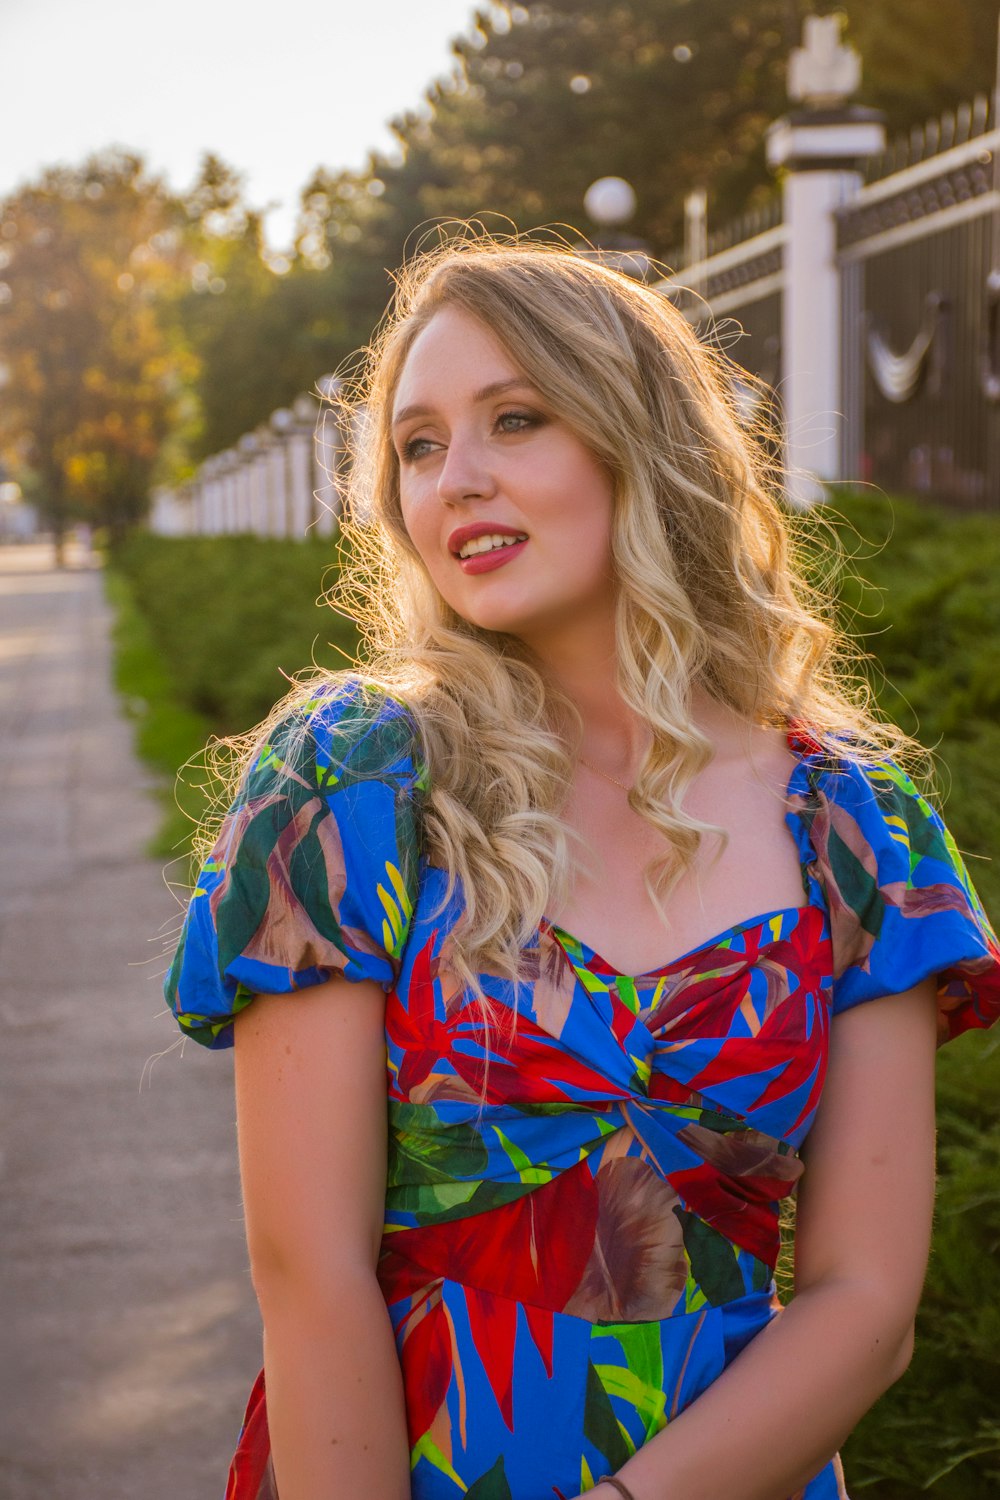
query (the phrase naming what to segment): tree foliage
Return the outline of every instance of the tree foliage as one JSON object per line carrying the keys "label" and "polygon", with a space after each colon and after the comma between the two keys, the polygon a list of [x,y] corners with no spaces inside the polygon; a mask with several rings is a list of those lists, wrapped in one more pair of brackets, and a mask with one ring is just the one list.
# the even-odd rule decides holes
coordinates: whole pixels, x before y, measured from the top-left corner
{"label": "tree foliage", "polygon": [[159,304],[176,278],[182,242],[172,202],[161,182],[148,176],[139,157],[114,152],[89,158],[80,168],[55,167],[5,201],[0,210],[0,355],[5,393],[0,410],[0,448],[10,465],[33,474],[35,497],[59,531],[74,510],[122,527],[135,516],[147,490],[167,434],[178,418],[191,368],[158,314]]}
{"label": "tree foliage", "polygon": [[300,261],[315,268],[315,285],[325,304],[339,308],[343,341],[332,334],[323,363],[329,369],[366,343],[392,292],[391,271],[452,219],[477,218],[496,230],[546,231],[569,242],[599,233],[582,209],[585,190],[600,175],[624,175],[637,191],[638,207],[628,230],[646,241],[660,260],[672,260],[683,235],[683,197],[696,184],[708,191],[710,220],[718,226],[774,197],[779,190],[765,162],[766,127],[787,109],[786,64],[807,13],[837,9],[847,16],[846,34],[864,57],[863,101],[886,112],[890,136],[992,87],[996,41],[996,0],[954,0],[945,10],[934,0],[845,0],[839,5],[808,0],[538,0],[528,5],[499,0],[475,11],[466,34],[453,40],[453,71],[427,88],[421,105],[390,122],[399,146],[396,158],[373,152],[360,170],[318,171],[303,193],[298,240]]}

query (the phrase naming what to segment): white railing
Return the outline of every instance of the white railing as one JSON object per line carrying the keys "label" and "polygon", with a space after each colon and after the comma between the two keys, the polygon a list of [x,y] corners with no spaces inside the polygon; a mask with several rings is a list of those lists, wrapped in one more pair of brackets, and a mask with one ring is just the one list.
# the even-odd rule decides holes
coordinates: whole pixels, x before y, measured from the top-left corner
{"label": "white railing", "polygon": [[[177,488],[159,487],[151,496],[150,530],[165,535],[216,535],[246,533],[272,537],[303,538],[308,534],[329,535],[335,530],[342,503],[337,479],[343,464],[343,446],[332,407],[324,407],[313,395],[301,394],[290,408],[281,408],[252,432],[243,435],[233,447],[206,459],[191,479]],[[338,382],[328,375],[316,383],[323,396],[331,396]]]}

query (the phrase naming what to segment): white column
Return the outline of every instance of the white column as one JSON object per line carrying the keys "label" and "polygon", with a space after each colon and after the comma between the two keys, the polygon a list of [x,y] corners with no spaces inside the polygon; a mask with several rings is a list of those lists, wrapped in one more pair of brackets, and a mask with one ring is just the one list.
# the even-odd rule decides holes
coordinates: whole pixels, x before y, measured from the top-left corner
{"label": "white column", "polygon": [[270,469],[272,536],[286,539],[290,533],[288,518],[287,469],[285,453],[286,440],[283,436],[275,439],[268,453]]}
{"label": "white column", "polygon": [[319,482],[316,466],[315,445],[315,434],[320,409],[314,397],[308,393],[302,393],[295,398],[290,411],[291,422],[288,427],[288,468],[291,491],[291,534],[299,540],[314,535],[318,511],[315,495]]}
{"label": "white column", "polygon": [[341,496],[338,484],[338,477],[342,442],[337,415],[338,409],[333,402],[341,383],[334,375],[326,375],[317,380],[317,388],[324,400],[319,410],[315,436],[314,459],[316,474],[316,534],[327,536],[332,535],[337,527],[341,510]]}
{"label": "white column", "polygon": [[238,530],[235,496],[235,477],[238,461],[233,450],[227,450],[220,455],[220,483],[223,531],[227,535],[231,535]]}
{"label": "white column", "polygon": [[[367,405],[359,404],[353,411],[351,416],[352,444],[356,444],[364,440],[366,429],[370,420]],[[361,524],[365,524],[370,518],[370,507],[360,504],[351,518]]]}
{"label": "white column", "polygon": [[782,325],[782,391],[786,429],[786,454],[792,498],[805,506],[823,495],[820,482],[843,478],[844,433],[841,405],[840,272],[836,258],[837,212],[857,193],[862,181],[861,172],[844,164],[844,157],[861,158],[882,148],[882,124],[870,122],[813,123],[790,117],[773,126],[767,139],[770,165],[789,167],[784,188],[784,218],[787,229]]}
{"label": "white column", "polygon": [[212,459],[205,467],[204,487],[205,491],[206,531],[211,535],[220,535],[222,530],[219,489],[216,460]]}
{"label": "white column", "polygon": [[313,516],[313,487],[314,481],[312,455],[313,443],[313,431],[311,426],[306,430],[293,430],[286,440],[287,447],[288,479],[290,490],[290,533],[296,540],[306,539]]}
{"label": "white column", "polygon": [[252,485],[252,529],[255,535],[262,537],[268,534],[267,494],[264,455],[258,450],[255,454],[251,465]]}

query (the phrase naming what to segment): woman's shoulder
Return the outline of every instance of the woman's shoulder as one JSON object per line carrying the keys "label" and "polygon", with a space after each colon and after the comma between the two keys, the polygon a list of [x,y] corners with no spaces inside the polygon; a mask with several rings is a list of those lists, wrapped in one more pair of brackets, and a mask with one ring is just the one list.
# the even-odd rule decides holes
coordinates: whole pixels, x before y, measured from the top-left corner
{"label": "woman's shoulder", "polygon": [[908,770],[890,751],[848,729],[821,735],[797,722],[789,727],[789,740],[799,760],[791,785],[792,801],[820,840],[822,855],[855,872],[851,884],[856,893],[863,871],[869,880],[884,880],[891,868],[894,879],[910,883],[924,858],[966,876],[956,844],[940,812],[920,788]]}
{"label": "woman's shoulder", "polygon": [[830,914],[834,951],[834,1010],[844,1009],[863,1001],[908,990],[933,973],[939,977],[940,1037],[942,1041],[970,1027],[991,1026],[1000,1015],[1000,945],[956,841],[942,815],[894,756],[852,735],[840,735],[831,746],[800,730],[798,744],[802,759],[793,784],[792,808],[803,819]]}
{"label": "woman's shoulder", "polygon": [[313,681],[302,688],[299,696],[276,714],[259,743],[254,770],[265,773],[278,769],[296,774],[307,768],[316,786],[329,793],[345,785],[377,780],[406,781],[418,790],[425,784],[424,758],[421,751],[418,719],[403,694],[357,672],[345,672]]}
{"label": "woman's shoulder", "polygon": [[356,678],[318,681],[272,715],[199,877],[165,985],[165,996],[183,1031],[210,1048],[230,1046],[235,1016],[259,994],[290,993],[341,974],[350,981],[374,980],[387,989],[396,981],[418,891],[421,821],[414,788],[420,785],[421,764],[414,752],[411,722],[400,700]]}

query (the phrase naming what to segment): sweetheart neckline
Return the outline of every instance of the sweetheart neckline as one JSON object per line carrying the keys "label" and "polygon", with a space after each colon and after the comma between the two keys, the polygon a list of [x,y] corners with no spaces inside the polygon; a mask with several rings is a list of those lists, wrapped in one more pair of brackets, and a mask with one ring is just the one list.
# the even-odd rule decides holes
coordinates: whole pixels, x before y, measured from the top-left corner
{"label": "sweetheart neckline", "polygon": [[621,973],[595,949],[572,933],[543,917],[541,925],[551,933],[571,964],[575,967],[572,957],[560,940],[560,935],[579,945],[589,957],[585,962],[596,960],[614,977],[629,980],[634,983],[662,976],[705,950],[712,950],[720,946],[725,938],[762,926],[776,917],[802,913],[815,909],[815,903],[807,902],[800,905],[777,908],[744,920],[730,926],[662,965],[635,975]]}
{"label": "sweetheart neckline", "polygon": [[[602,955],[581,938],[543,916],[539,925],[548,929],[571,964],[573,960],[560,940],[558,934],[579,945],[589,956],[586,962],[597,960],[608,973],[634,983],[661,976],[705,950],[718,946],[724,939],[763,924],[775,917],[794,913],[801,914],[815,906],[814,902],[808,900],[800,905],[780,907],[743,920],[724,929],[664,964],[638,974],[622,974]],[[789,818],[796,815],[795,809],[789,807],[794,785],[806,760],[815,755],[822,748],[794,721],[789,724],[785,734],[786,743],[797,759],[786,784],[784,798],[784,823],[790,834]],[[805,862],[800,860],[800,866],[805,870]]]}

